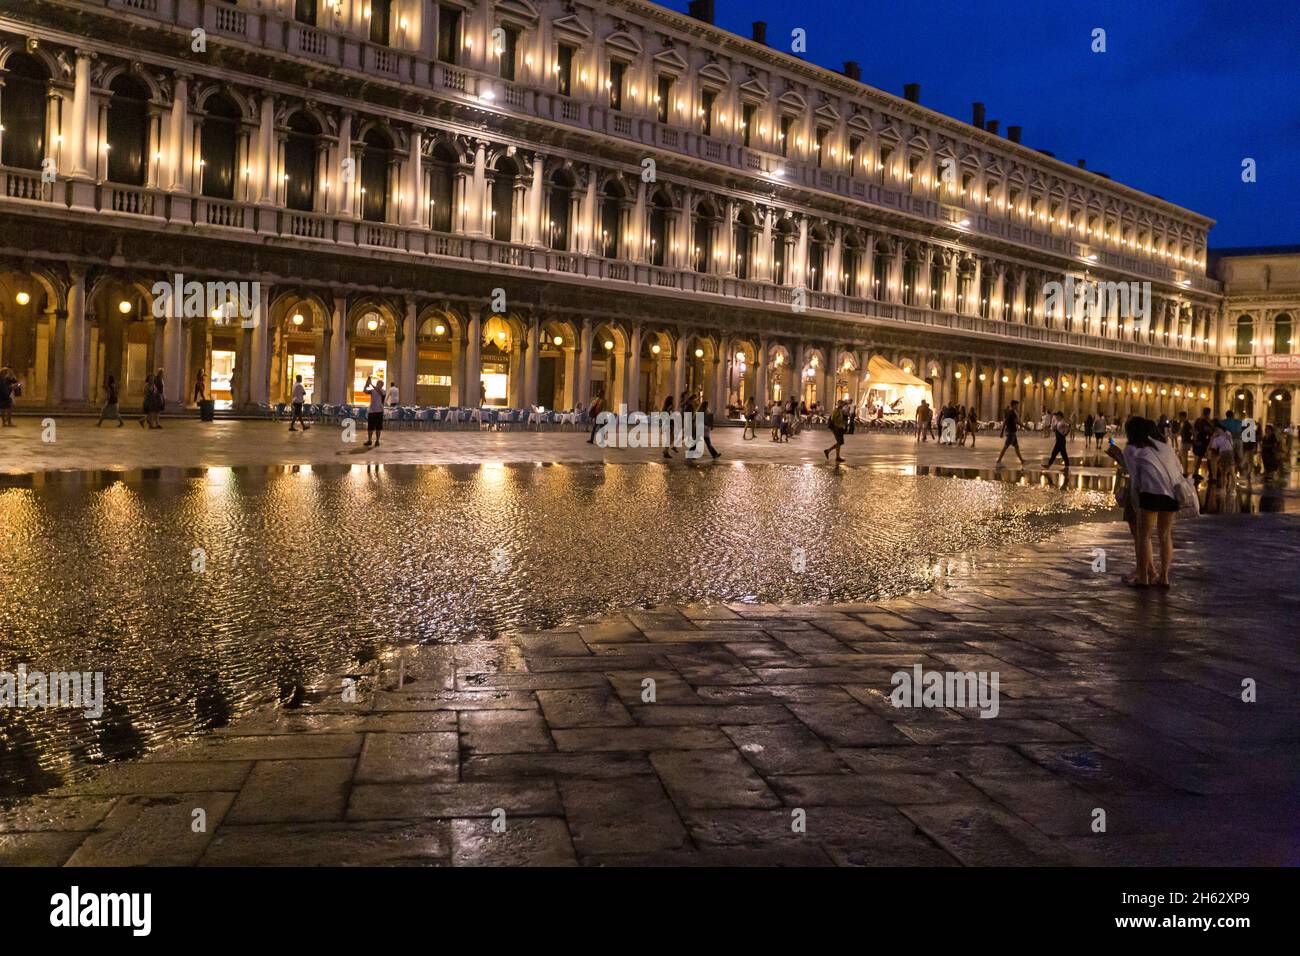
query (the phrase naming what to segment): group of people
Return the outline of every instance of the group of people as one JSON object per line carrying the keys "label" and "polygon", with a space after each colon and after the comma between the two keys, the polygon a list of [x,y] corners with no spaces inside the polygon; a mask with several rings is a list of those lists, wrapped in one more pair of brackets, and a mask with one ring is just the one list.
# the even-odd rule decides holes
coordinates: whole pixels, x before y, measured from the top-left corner
{"label": "group of people", "polygon": [[940,444],[965,446],[967,437],[971,442],[971,448],[975,447],[975,439],[980,424],[975,408],[953,403],[945,404],[938,413],[938,428],[937,435],[934,429],[934,410],[924,398],[918,406],[916,415],[917,435],[917,442],[926,442],[933,438]]}
{"label": "group of people", "polygon": [[[159,367],[154,374],[146,377],[144,397],[142,403],[142,417],[137,421],[141,426],[151,429],[162,429],[160,417],[166,406],[164,387],[163,369]],[[100,428],[106,418],[116,420],[118,427],[123,427],[125,421],[120,410],[120,394],[119,387],[114,376],[108,375],[105,384],[105,397],[96,426]]]}

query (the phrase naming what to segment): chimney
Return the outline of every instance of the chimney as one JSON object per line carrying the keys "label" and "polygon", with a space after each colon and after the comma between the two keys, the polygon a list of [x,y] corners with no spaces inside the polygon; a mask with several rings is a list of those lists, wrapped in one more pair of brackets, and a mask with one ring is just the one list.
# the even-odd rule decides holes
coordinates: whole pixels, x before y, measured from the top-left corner
{"label": "chimney", "polygon": [[859,64],[855,61],[845,61],[843,67],[843,74],[854,81],[861,82],[861,72]]}
{"label": "chimney", "polygon": [[1010,141],[1017,144],[1021,143],[1022,127],[1017,125],[1009,125],[1007,128],[1007,135]]}
{"label": "chimney", "polygon": [[752,38],[755,42],[766,45],[767,41],[766,34],[767,23],[763,21],[754,21],[752,24]]}
{"label": "chimney", "polygon": [[1036,150],[1041,154],[1046,156],[1050,158],[1056,158],[1054,152],[1047,150],[1041,149]]}
{"label": "chimney", "polygon": [[1077,167],[1081,169],[1086,169],[1086,161],[1083,159],[1078,159],[1076,162]]}
{"label": "chimney", "polygon": [[996,120],[989,120],[984,127],[989,133],[996,135],[999,133],[999,125],[1000,121]]}
{"label": "chimney", "polygon": [[983,130],[985,123],[985,104],[976,101],[973,105],[973,112],[972,125]]}
{"label": "chimney", "polygon": [[688,7],[689,15],[694,18],[710,24],[714,24],[714,5],[713,0],[690,0]]}
{"label": "chimney", "polygon": [[916,83],[909,83],[904,85],[904,98],[908,101],[915,103],[919,103],[920,88],[920,84]]}

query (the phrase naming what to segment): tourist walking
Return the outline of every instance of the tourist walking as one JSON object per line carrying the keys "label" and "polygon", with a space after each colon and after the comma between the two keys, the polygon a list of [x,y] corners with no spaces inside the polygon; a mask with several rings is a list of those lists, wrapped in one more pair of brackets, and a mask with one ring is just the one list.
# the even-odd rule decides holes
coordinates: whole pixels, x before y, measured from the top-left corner
{"label": "tourist walking", "polygon": [[1099,411],[1092,424],[1095,444],[1098,449],[1102,448],[1102,444],[1107,432],[1107,423],[1106,416]]}
{"label": "tourist walking", "polygon": [[828,461],[831,450],[835,451],[836,456],[835,461],[839,463],[844,461],[841,452],[849,423],[848,414],[846,409],[847,399],[838,402],[828,421],[828,427],[834,438],[834,443],[823,451]]}
{"label": "tourist walking", "polygon": [[590,434],[587,444],[594,444],[594,440],[597,432],[600,426],[598,420],[603,408],[603,400],[600,396],[596,396],[592,401],[588,413],[591,424]]}
{"label": "tourist walking", "polygon": [[1004,439],[1004,445],[995,464],[995,468],[1001,466],[1002,459],[1008,449],[1013,449],[1023,467],[1024,461],[1019,448],[1017,434],[1021,426],[1019,414],[1019,400],[1012,400],[1005,414],[1000,432]]}
{"label": "tourist walking", "polygon": [[714,415],[710,408],[709,404],[706,400],[700,402],[699,411],[703,420],[702,435],[702,439],[712,459],[716,459],[722,456],[714,447],[711,441],[711,434],[714,421]]}
{"label": "tourist walking", "polygon": [[303,418],[303,408],[306,396],[306,392],[301,374],[295,376],[295,381],[291,395],[291,404],[292,414],[288,431],[295,432],[295,423],[301,424],[303,432],[310,428]]}
{"label": "tourist walking", "polygon": [[975,407],[971,406],[968,410],[966,416],[966,426],[963,432],[961,444],[964,448],[966,435],[970,436],[972,450],[975,446],[975,441],[979,425],[978,418]]}
{"label": "tourist walking", "polygon": [[1056,411],[1050,419],[1050,425],[1054,438],[1054,444],[1051,454],[1043,468],[1050,469],[1059,454],[1063,462],[1063,471],[1068,474],[1070,467],[1070,462],[1066,442],[1067,437],[1071,429],[1071,424],[1066,418],[1063,411]]}
{"label": "tourist walking", "polygon": [[742,433],[742,440],[751,439],[757,439],[756,430],[758,415],[758,410],[753,398],[749,397],[746,402],[743,414],[745,423]]}
{"label": "tourist walking", "polygon": [[383,379],[372,383],[372,378],[368,374],[362,391],[369,395],[369,402],[367,420],[367,440],[364,445],[379,447],[384,421],[384,404],[386,395]]}
{"label": "tourist walking", "polygon": [[398,385],[394,380],[389,380],[386,392],[386,407],[397,407],[400,403],[400,395]]}
{"label": "tourist walking", "polygon": [[1093,435],[1094,416],[1089,412],[1085,420],[1083,429],[1085,448],[1086,449],[1092,441]]}
{"label": "tourist walking", "polygon": [[675,446],[674,421],[673,415],[674,407],[674,399],[671,393],[665,399],[662,408],[662,412],[668,423],[668,442],[663,451],[663,458],[670,459]]}
{"label": "tourist walking", "polygon": [[196,376],[192,396],[195,406],[200,404],[206,399],[206,393],[203,370],[200,370]]}
{"label": "tourist walking", "polygon": [[917,431],[917,442],[928,441],[933,435],[931,424],[933,416],[933,410],[923,398],[917,409],[916,415]]}
{"label": "tourist walking", "polygon": [[0,426],[7,427],[14,427],[12,417],[15,397],[21,396],[22,391],[21,385],[9,367],[2,367],[0,371]]}
{"label": "tourist walking", "polygon": [[161,429],[160,417],[165,408],[164,371],[160,366],[156,371],[153,381],[155,391],[153,417],[153,428]]}
{"label": "tourist walking", "polygon": [[124,426],[124,421],[120,413],[119,404],[119,391],[114,376],[109,375],[106,380],[106,397],[96,427],[100,427],[106,417],[116,418],[119,428]]}
{"label": "tourist walking", "polygon": [[1281,466],[1281,445],[1274,425],[1270,424],[1266,427],[1260,450],[1263,474],[1266,479],[1274,477],[1279,471]]}

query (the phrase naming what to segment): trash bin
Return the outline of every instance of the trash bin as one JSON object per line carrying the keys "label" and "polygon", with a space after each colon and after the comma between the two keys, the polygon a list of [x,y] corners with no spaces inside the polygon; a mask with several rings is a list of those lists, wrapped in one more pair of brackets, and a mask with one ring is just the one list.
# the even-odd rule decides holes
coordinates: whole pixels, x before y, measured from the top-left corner
{"label": "trash bin", "polygon": [[215,400],[202,400],[198,403],[200,418],[201,422],[213,422],[215,419]]}

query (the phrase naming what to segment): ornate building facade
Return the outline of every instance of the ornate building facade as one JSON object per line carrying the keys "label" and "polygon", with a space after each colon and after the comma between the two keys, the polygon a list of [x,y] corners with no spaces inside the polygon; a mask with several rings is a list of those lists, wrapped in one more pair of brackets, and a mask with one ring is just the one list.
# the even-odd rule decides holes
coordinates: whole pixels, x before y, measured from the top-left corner
{"label": "ornate building facade", "polygon": [[[145,374],[163,368],[169,401],[187,400],[198,378],[210,394],[237,407],[284,400],[295,375],[303,373],[315,401],[350,402],[368,372],[396,378],[408,403],[574,406],[600,394],[609,404],[656,408],[664,395],[699,387],[719,406],[745,399],[863,397],[881,367],[926,381],[936,402],[975,404],[986,419],[1017,397],[1030,417],[1047,410],[1161,413],[1225,400],[1225,341],[1222,285],[1206,273],[1210,219],[1020,144],[1018,129],[956,119],[860,83],[855,64],[837,74],[767,46],[713,26],[707,2],[692,17],[634,0],[33,0],[0,10],[0,359],[28,384],[23,404],[78,409],[101,401],[108,374],[122,384],[125,403],[141,396]],[[1063,310],[1048,292],[1063,280],[1151,283],[1150,309],[1141,320],[1114,305]],[[220,290],[193,308],[159,307],[165,290],[196,281]]]}
{"label": "ornate building facade", "polygon": [[1300,409],[1295,401],[1296,388],[1300,387],[1300,348],[1297,344],[1297,323],[1300,319],[1300,246],[1219,251],[1212,254],[1217,273],[1225,284],[1224,322],[1225,340],[1221,361],[1226,399],[1238,414],[1281,426],[1300,422]]}

